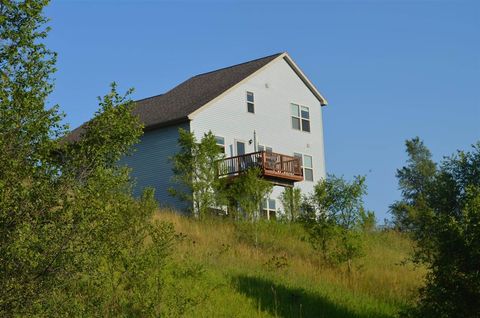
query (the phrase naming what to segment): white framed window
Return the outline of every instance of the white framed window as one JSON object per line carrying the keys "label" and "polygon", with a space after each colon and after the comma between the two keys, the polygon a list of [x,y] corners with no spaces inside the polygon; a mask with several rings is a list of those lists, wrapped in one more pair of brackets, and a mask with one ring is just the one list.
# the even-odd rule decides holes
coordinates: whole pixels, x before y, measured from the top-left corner
{"label": "white framed window", "polygon": [[263,200],[262,199],[262,204],[261,217],[269,220],[276,219],[276,214],[277,210],[276,199],[267,198]]}
{"label": "white framed window", "polygon": [[304,176],[305,180],[309,181],[313,181],[313,161],[312,156],[308,155],[304,155],[303,158],[303,162]]}
{"label": "white framed window", "polygon": [[239,140],[235,140],[235,145],[236,153],[237,157],[239,155],[244,155],[246,152],[246,143],[243,141]]}
{"label": "white framed window", "polygon": [[313,174],[313,157],[310,155],[303,154],[299,153],[294,153],[294,157],[299,158],[300,160],[303,171],[304,179],[306,181],[314,181]]}
{"label": "white framed window", "polygon": [[246,94],[247,112],[251,113],[255,113],[254,98],[254,93],[252,92],[248,92],[247,90]]}
{"label": "white framed window", "polygon": [[219,148],[221,153],[225,154],[225,138],[221,136],[215,136],[215,140],[217,145]]}
{"label": "white framed window", "polygon": [[291,103],[291,114],[292,128],[296,130],[300,130],[306,132],[310,132],[310,120],[309,109],[308,107],[295,104]]}
{"label": "white framed window", "polygon": [[260,145],[259,143],[258,147],[258,151],[265,151],[269,153],[272,153],[273,152],[273,148],[269,146],[264,145]]}

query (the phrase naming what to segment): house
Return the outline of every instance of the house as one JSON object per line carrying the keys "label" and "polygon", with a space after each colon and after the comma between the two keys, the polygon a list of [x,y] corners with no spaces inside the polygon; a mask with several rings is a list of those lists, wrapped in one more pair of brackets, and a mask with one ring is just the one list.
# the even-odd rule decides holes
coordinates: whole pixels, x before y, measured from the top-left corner
{"label": "house", "polygon": [[[172,165],[169,159],[178,151],[178,129],[182,128],[192,132],[199,140],[207,131],[213,131],[219,146],[223,149],[226,159],[221,165],[220,175],[235,175],[253,162],[259,164],[265,177],[275,183],[271,196],[264,201],[263,211],[268,217],[276,215],[277,211],[282,208],[278,199],[285,186],[298,186],[304,193],[312,191],[314,184],[326,176],[325,167],[322,116],[322,107],[328,103],[325,99],[287,53],[280,53],[195,76],[180,84],[164,94],[151,97],[137,101],[134,112],[145,125],[145,132],[133,155],[125,158],[121,161],[132,168],[132,175],[136,180],[135,193],[139,194],[143,188],[149,186],[155,188],[156,198],[160,204],[182,210],[188,208],[187,204],[169,195],[167,189],[171,187]],[[75,139],[81,135],[81,128],[76,128],[68,138]]]}

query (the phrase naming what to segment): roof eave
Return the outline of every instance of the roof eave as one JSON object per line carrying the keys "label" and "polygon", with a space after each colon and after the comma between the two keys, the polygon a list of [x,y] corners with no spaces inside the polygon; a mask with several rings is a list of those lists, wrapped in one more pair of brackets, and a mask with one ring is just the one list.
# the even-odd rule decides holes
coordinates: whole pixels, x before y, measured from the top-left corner
{"label": "roof eave", "polygon": [[328,103],[326,99],[322,95],[315,86],[308,78],[293,60],[285,51],[281,56],[299,77],[312,93],[319,101],[321,105],[322,106],[326,106]]}
{"label": "roof eave", "polygon": [[257,74],[261,71],[266,68],[274,62],[282,58],[287,53],[284,53],[280,54],[269,62],[264,65],[231,87],[205,104],[194,111],[188,115],[188,119],[191,120],[199,113],[219,99],[233,90],[240,85],[248,80],[252,77]]}
{"label": "roof eave", "polygon": [[163,122],[151,125],[148,125],[144,127],[144,131],[148,131],[155,130],[160,128],[164,128],[170,126],[176,125],[190,121],[189,117],[185,116],[185,117],[178,118],[176,119]]}

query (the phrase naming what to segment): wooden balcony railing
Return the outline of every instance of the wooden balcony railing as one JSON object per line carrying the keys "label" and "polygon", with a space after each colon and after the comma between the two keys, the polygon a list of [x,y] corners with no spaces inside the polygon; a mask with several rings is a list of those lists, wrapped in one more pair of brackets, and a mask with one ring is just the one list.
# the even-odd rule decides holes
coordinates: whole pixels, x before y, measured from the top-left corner
{"label": "wooden balcony railing", "polygon": [[255,167],[259,168],[263,177],[267,177],[292,181],[303,181],[303,168],[302,170],[300,159],[298,158],[277,153],[262,151],[226,158],[218,161],[218,176],[234,176],[251,168]]}

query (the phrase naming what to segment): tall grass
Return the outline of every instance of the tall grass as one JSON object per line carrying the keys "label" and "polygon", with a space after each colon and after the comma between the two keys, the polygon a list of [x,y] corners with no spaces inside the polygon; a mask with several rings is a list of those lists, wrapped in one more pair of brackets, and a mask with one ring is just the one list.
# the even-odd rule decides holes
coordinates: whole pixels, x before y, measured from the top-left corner
{"label": "tall grass", "polygon": [[286,224],[274,222],[242,223],[219,219],[211,219],[200,221],[162,210],[154,218],[173,223],[177,233],[178,241],[170,266],[173,273],[171,285],[180,305],[184,305],[182,315],[194,317],[393,317],[412,300],[415,291],[423,281],[424,269],[416,268],[404,262],[412,248],[412,244],[406,237],[394,232],[376,232],[363,235],[365,256],[354,261],[353,271],[349,272],[345,266],[333,267],[325,265],[306,240],[306,234],[300,224]]}

